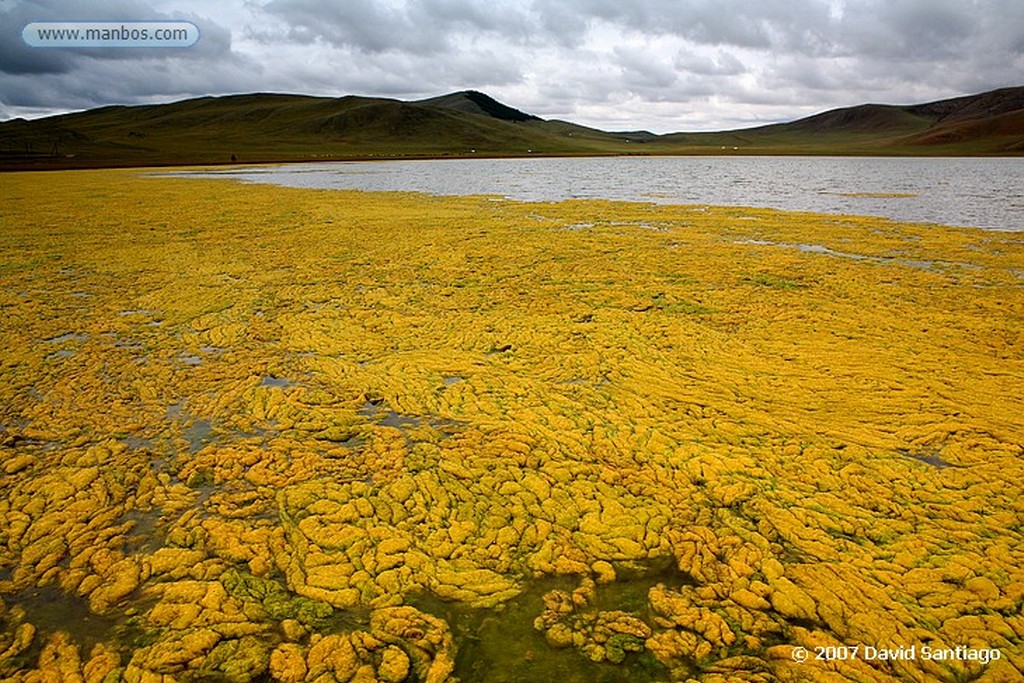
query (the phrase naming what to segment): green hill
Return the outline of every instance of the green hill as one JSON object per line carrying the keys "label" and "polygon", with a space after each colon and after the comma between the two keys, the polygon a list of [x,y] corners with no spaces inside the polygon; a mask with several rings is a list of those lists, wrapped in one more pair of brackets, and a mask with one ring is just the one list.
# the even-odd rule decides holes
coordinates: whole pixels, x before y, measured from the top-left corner
{"label": "green hill", "polygon": [[494,154],[559,153],[568,151],[558,137],[507,119],[448,106],[361,97],[324,98],[290,95],[256,94],[219,97],[206,97],[162,105],[108,107],[32,121],[13,121],[0,124],[0,153],[5,163],[72,166],[211,163],[287,160],[307,159]]}
{"label": "green hill", "polygon": [[0,166],[5,169],[186,164],[407,157],[630,154],[1024,154],[1024,88],[1018,87],[920,105],[900,106],[870,104],[829,111],[789,123],[725,132],[657,135],[644,131],[611,133],[563,121],[544,120],[501,103],[478,91],[465,91],[414,102],[351,96],[332,98],[266,93],[192,99],[168,104],[108,107],[28,121],[20,119],[0,123]]}
{"label": "green hill", "polygon": [[665,135],[661,140],[695,152],[705,149],[724,148],[734,153],[780,154],[917,155],[997,155],[1020,154],[1024,151],[1024,86],[923,104],[903,106],[867,104],[827,111],[792,122],[726,132]]}

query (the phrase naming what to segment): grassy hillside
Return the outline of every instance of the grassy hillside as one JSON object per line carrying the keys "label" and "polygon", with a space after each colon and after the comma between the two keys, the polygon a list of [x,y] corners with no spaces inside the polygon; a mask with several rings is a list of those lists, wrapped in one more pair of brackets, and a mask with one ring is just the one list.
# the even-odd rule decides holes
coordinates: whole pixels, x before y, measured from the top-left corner
{"label": "grassy hillside", "polygon": [[900,106],[867,104],[827,111],[792,122],[734,131],[662,136],[661,140],[693,152],[718,149],[736,153],[782,154],[939,155],[983,155],[1020,154],[1024,149],[1024,86],[918,105]]}
{"label": "grassy hillside", "polygon": [[875,154],[881,155],[1016,154],[1024,153],[1024,88],[1011,88],[951,100],[903,107],[871,104],[824,112],[795,122],[736,131],[656,135],[646,132],[610,133],[562,121],[547,121],[503,104],[479,92],[467,91],[414,102],[352,96],[337,98],[274,94],[256,94],[200,98],[160,105],[114,106],[30,121],[20,119],[0,123],[0,166],[6,169],[218,163],[405,157],[633,154]]}
{"label": "grassy hillside", "polygon": [[258,94],[202,98],[165,105],[110,107],[34,121],[17,121],[0,124],[0,151],[6,163],[85,165],[212,163],[282,160],[418,155],[514,154],[595,151],[562,142],[561,136],[513,121],[451,107],[360,97],[324,98],[288,95]]}

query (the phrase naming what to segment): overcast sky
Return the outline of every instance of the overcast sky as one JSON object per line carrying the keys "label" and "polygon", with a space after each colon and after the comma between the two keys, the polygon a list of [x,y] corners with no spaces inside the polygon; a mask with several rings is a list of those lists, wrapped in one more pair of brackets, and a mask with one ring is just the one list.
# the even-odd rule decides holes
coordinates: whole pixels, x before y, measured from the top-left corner
{"label": "overcast sky", "polygon": [[[514,107],[545,118],[564,119],[609,130],[646,129],[658,132],[726,129],[789,120],[831,108],[869,102],[900,104],[922,102],[1024,83],[1024,0],[40,0],[0,0],[0,119],[56,113],[104,105],[164,102],[204,95],[264,91],[336,96],[354,94],[416,99],[464,89],[479,89]],[[61,49],[28,47],[20,35],[27,22],[47,20],[130,20],[186,18],[202,28],[202,37],[194,47],[183,49]]]}

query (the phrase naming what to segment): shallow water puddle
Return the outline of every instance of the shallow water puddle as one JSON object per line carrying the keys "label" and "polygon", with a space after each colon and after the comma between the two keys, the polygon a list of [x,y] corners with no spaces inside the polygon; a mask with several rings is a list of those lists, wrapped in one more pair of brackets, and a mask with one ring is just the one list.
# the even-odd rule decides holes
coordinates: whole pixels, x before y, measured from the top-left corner
{"label": "shallow water puddle", "polygon": [[941,265],[974,270],[982,269],[979,265],[968,263],[943,263],[932,260],[922,260],[906,259],[893,256],[883,256],[879,257],[840,251],[829,248],[819,244],[805,243],[786,243],[755,239],[735,241],[736,244],[745,244],[761,246],[771,246],[795,249],[805,253],[820,254],[840,258],[884,264],[894,264],[922,270],[933,270]]}
{"label": "shallow water puddle", "polygon": [[94,645],[101,642],[109,641],[118,622],[113,618],[97,615],[90,610],[86,600],[51,587],[35,587],[4,598],[8,604],[19,606],[25,610],[26,615],[25,620],[38,628],[32,647],[22,655],[30,657],[38,654],[38,650],[50,635],[58,631],[64,631],[87,652]]}
{"label": "shallow water puddle", "polygon": [[44,340],[45,342],[50,343],[80,342],[88,339],[90,335],[83,333],[68,332]]}
{"label": "shallow water puddle", "polygon": [[[621,664],[593,661],[573,647],[556,648],[548,643],[543,632],[535,628],[535,620],[544,612],[544,596],[552,591],[572,592],[580,586],[580,576],[552,576],[530,582],[525,591],[498,609],[471,608],[427,594],[414,595],[408,602],[419,609],[444,619],[452,629],[458,647],[455,674],[463,682],[482,681],[509,682],[517,681],[609,682],[631,682],[662,681],[667,679],[668,671],[647,652],[629,653]],[[670,561],[644,564],[636,563],[617,566],[618,580],[597,587],[592,599],[578,612],[589,614],[614,610],[626,612],[651,624],[648,591],[659,583],[676,588],[689,583],[688,578],[675,569]]]}
{"label": "shallow water puddle", "polygon": [[212,424],[209,420],[199,419],[194,422],[183,430],[183,436],[189,443],[189,452],[194,454],[200,450],[213,440],[212,435]]}
{"label": "shallow water puddle", "polygon": [[130,434],[123,437],[121,440],[129,449],[134,450],[144,449],[150,451],[154,450],[154,444],[150,439],[131,434]]}
{"label": "shallow water puddle", "polygon": [[161,510],[155,507],[148,511],[133,510],[124,514],[123,521],[131,521],[134,525],[125,538],[125,551],[129,553],[143,553],[155,551],[163,546],[165,535],[160,527],[161,517]]}
{"label": "shallow water puddle", "polygon": [[917,461],[942,469],[956,466],[943,459],[939,456],[935,454],[913,454],[908,452],[904,452],[904,455]]}
{"label": "shallow water puddle", "polygon": [[420,418],[412,417],[400,414],[394,411],[388,411],[383,417],[378,420],[379,425],[403,429],[418,426],[424,421]]}
{"label": "shallow water puddle", "polygon": [[423,424],[423,418],[404,415],[391,410],[386,410],[382,409],[382,403],[378,402],[367,401],[357,410],[358,414],[374,422],[383,426],[393,427],[402,430],[412,427],[417,427]]}

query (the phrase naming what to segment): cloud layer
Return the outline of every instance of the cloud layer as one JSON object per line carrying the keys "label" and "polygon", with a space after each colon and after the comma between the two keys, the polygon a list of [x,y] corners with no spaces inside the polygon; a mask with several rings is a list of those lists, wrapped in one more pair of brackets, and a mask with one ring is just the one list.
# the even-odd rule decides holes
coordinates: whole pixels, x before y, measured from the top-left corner
{"label": "cloud layer", "polygon": [[[0,0],[0,115],[32,115],[104,105],[165,101],[200,95],[268,91],[329,95],[358,94],[419,98],[467,88],[483,90],[516,107],[544,117],[563,118],[608,129],[693,130],[730,128],[795,118],[829,108],[866,102],[911,103],[1021,84],[1024,71],[1024,15],[1017,0],[532,0],[345,0],[228,0],[216,4],[193,0]],[[202,39],[187,50],[69,50],[30,48],[21,41],[20,28],[33,20],[187,19],[201,27]]]}

